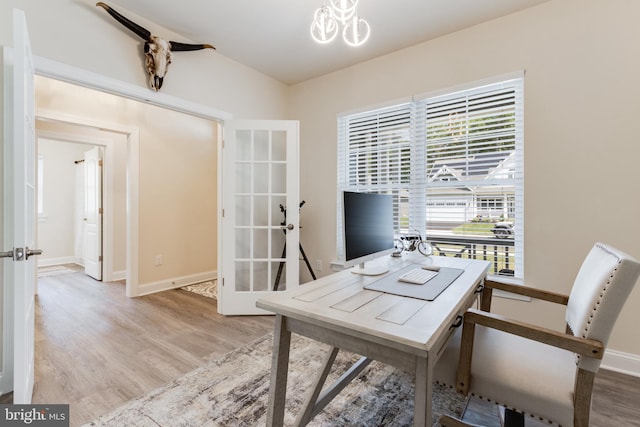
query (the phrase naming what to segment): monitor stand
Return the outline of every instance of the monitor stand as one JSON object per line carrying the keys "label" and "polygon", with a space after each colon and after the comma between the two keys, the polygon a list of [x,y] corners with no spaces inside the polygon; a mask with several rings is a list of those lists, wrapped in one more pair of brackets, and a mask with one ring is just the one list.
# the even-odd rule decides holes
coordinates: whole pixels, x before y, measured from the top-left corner
{"label": "monitor stand", "polygon": [[380,265],[367,265],[366,267],[364,262],[352,268],[351,273],[370,276],[375,276],[384,274],[388,272],[389,268],[384,264]]}

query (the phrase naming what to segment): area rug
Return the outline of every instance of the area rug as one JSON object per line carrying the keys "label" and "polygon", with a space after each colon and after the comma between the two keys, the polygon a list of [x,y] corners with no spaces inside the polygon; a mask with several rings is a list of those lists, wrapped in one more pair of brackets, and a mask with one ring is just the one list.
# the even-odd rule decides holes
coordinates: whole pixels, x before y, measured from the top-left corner
{"label": "area rug", "polygon": [[213,280],[211,281],[207,281],[186,286],[181,288],[183,290],[195,293],[208,298],[217,299],[217,280]]}
{"label": "area rug", "polygon": [[[268,334],[252,343],[207,364],[89,423],[85,427],[135,426],[140,427],[206,427],[223,426],[244,427],[265,425],[272,353],[272,335]],[[413,424],[413,376],[384,364],[373,362],[307,425],[314,426],[409,426]],[[284,425],[293,425],[315,376],[328,350],[328,346],[293,334],[289,371]],[[434,384],[433,408],[435,425],[440,414],[450,414],[461,417],[466,401],[452,389],[438,384]],[[340,351],[327,384],[345,371],[360,356]]]}

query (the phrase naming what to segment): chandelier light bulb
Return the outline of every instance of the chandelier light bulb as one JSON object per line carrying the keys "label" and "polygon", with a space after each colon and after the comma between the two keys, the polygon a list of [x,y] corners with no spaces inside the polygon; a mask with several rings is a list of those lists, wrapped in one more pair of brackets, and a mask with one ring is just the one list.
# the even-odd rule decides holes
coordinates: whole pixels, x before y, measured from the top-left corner
{"label": "chandelier light bulb", "polygon": [[323,6],[316,10],[311,26],[310,30],[312,38],[318,43],[323,44],[329,43],[335,39],[339,31],[338,24],[327,6]]}
{"label": "chandelier light bulb", "polygon": [[370,27],[367,21],[359,17],[356,10],[359,0],[328,0],[324,0],[324,4],[315,11],[313,20],[311,24],[310,31],[312,37],[317,43],[324,44],[332,42],[340,31],[340,24],[342,24],[342,35],[344,40],[347,45],[355,47],[359,46],[365,43],[369,37],[370,33]]}
{"label": "chandelier light bulb", "polygon": [[330,3],[332,7],[335,11],[349,13],[355,10],[359,1],[360,0],[331,0]]}
{"label": "chandelier light bulb", "polygon": [[350,46],[356,47],[361,45],[365,43],[369,37],[370,33],[370,27],[367,21],[355,15],[345,26],[343,30],[343,37],[345,42]]}
{"label": "chandelier light bulb", "polygon": [[359,0],[331,0],[331,9],[333,14],[335,18],[341,22],[342,24],[346,24],[352,17],[356,15],[356,7]]}

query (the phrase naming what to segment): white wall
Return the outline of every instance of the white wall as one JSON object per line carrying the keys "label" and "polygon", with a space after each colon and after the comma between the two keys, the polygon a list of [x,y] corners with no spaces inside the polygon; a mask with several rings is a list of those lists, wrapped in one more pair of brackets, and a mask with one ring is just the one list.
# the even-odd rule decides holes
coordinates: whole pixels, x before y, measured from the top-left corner
{"label": "white wall", "polygon": [[[106,13],[104,9],[95,6],[96,0],[3,0],[0,4],[0,45],[12,46],[12,8],[18,8],[25,12],[34,55],[53,60],[143,87],[148,87],[141,42]],[[286,85],[225,57],[224,52],[208,50],[176,53],[162,88],[163,93],[206,105],[233,114],[234,118],[283,118],[286,106]],[[184,37],[162,28],[131,12],[119,8],[120,12],[152,31],[166,38],[188,42]],[[215,45],[215,40],[208,41]]]}
{"label": "white wall", "polygon": [[[127,83],[146,88],[147,82],[141,44],[102,10],[95,6],[95,0],[1,0],[0,5],[0,47],[12,46],[12,9],[17,8],[25,11],[33,53],[37,56],[103,75]],[[250,68],[224,57],[222,53],[206,50],[195,52],[187,52],[177,55],[165,80],[162,93],[204,105],[230,114],[239,119],[280,119],[285,117],[287,102],[287,86]],[[181,264],[164,267],[172,270],[160,272],[157,268],[140,265],[141,281],[156,282],[183,270],[190,266]],[[151,30],[168,38],[189,41],[179,35],[158,27],[128,11],[121,10],[128,16]],[[153,172],[161,176],[161,172],[148,164],[141,166],[151,173],[147,182],[140,182],[141,186],[153,186]],[[162,206],[156,206],[152,203],[140,209],[141,218],[148,212],[162,212]],[[5,132],[7,115],[4,104],[0,107],[0,132]],[[2,176],[0,173],[0,200],[4,199]],[[151,237],[140,244],[158,245]],[[180,247],[166,246],[166,251],[180,251]],[[0,291],[3,287],[2,277],[2,263],[0,267]],[[4,72],[4,62],[0,68],[0,78]],[[0,238],[5,234],[0,225]],[[0,84],[0,95],[4,95],[4,90]],[[215,203],[206,209],[215,209]],[[191,172],[186,169],[177,172]],[[150,263],[149,259],[141,260]]]}
{"label": "white wall", "polygon": [[[301,238],[310,259],[323,259],[325,267],[335,257],[336,145],[336,115],[341,112],[442,89],[516,71],[526,70],[524,95],[525,129],[525,278],[529,285],[567,293],[582,260],[595,241],[607,242],[640,258],[640,201],[637,175],[640,146],[637,141],[637,116],[640,111],[640,88],[638,84],[640,25],[640,2],[633,0],[553,0],[540,6],[517,13],[296,85],[291,88],[290,117],[301,121],[301,197],[308,202],[300,214],[303,225]],[[640,320],[640,286],[637,285],[619,318],[610,342],[611,349],[634,356],[640,375],[640,339],[636,330]],[[496,306],[503,313],[541,319],[547,324],[562,321],[562,311],[539,304],[500,300]]]}
{"label": "white wall", "polygon": [[76,235],[75,223],[77,166],[73,161],[82,160],[85,152],[90,146],[74,143],[70,143],[45,139],[38,139],[38,154],[42,156],[43,166],[43,215],[39,217],[38,226],[38,248],[43,250],[43,254],[38,258],[38,265],[53,265],[61,262],[74,262],[75,257]]}

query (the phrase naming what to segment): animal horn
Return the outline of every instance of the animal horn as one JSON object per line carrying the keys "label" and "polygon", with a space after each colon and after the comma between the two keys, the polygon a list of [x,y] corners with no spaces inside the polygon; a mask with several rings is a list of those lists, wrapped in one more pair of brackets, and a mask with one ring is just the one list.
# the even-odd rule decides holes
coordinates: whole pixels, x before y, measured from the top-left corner
{"label": "animal horn", "polygon": [[103,8],[116,20],[124,26],[133,32],[145,41],[149,41],[151,37],[151,32],[148,30],[133,22],[120,14],[108,5],[102,2],[97,2],[96,5]]}
{"label": "animal horn", "polygon": [[209,44],[191,44],[183,43],[172,41],[170,41],[171,49],[173,51],[186,51],[201,50],[207,48],[216,50],[216,48]]}

